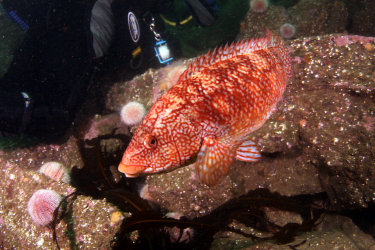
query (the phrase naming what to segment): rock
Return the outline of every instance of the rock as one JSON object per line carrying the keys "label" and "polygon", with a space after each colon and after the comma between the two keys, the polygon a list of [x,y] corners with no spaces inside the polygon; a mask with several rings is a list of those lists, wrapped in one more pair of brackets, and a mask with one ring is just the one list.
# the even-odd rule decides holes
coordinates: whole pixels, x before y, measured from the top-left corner
{"label": "rock", "polygon": [[112,111],[119,113],[123,105],[127,104],[129,102],[134,101],[138,102],[142,104],[149,109],[152,105],[151,97],[153,96],[154,87],[154,83],[155,69],[150,69],[141,75],[135,77],[130,81],[114,83],[112,87],[107,95],[106,109]]}
{"label": "rock", "polygon": [[336,1],[314,0],[301,0],[294,6],[287,11],[289,15],[292,23],[297,27],[297,36],[300,37],[319,35],[344,32],[349,21],[348,17],[349,17],[348,11],[346,5],[342,1],[334,0]]}
{"label": "rock", "polygon": [[278,33],[281,26],[286,23],[290,23],[291,21],[288,14],[286,9],[282,6],[278,6],[270,5],[267,11],[263,13],[255,13],[249,10],[248,12],[242,26],[239,34],[236,38],[236,40],[242,40],[246,38],[258,37],[261,36],[266,28],[270,29]]}
{"label": "rock", "polygon": [[[0,167],[2,174],[2,180],[0,183],[0,228],[1,226],[0,236],[4,249],[10,249],[14,248],[25,249],[55,249],[57,244],[53,241],[52,232],[49,228],[38,226],[34,223],[27,210],[27,204],[29,199],[36,190],[43,189],[48,189],[53,190],[64,196],[74,193],[75,189],[68,184],[54,181],[40,173],[33,171],[25,171],[15,164],[1,162]],[[89,249],[104,247],[110,248],[110,242],[119,228],[119,223],[111,223],[110,215],[118,210],[113,206],[106,202],[101,200],[94,200],[90,197],[80,195],[67,206],[72,210],[60,222],[56,224],[56,233],[59,246],[63,249],[69,249],[73,246]]]}
{"label": "rock", "polygon": [[236,39],[237,40],[261,36],[266,28],[274,31],[280,35],[280,27],[286,23],[290,23],[296,27],[296,33],[293,38],[307,37],[310,36],[344,32],[349,24],[349,16],[348,9],[345,3],[337,0],[328,2],[324,0],[301,0],[296,4],[288,8],[282,6],[270,5],[267,11],[263,13],[255,13],[249,10],[241,27],[240,32]]}
{"label": "rock", "polygon": [[156,201],[159,206],[169,211],[177,212],[191,219],[197,216],[202,216],[209,213],[214,209],[230,199],[235,197],[233,192],[231,190],[232,185],[228,178],[224,180],[214,188],[211,188],[203,184],[196,178],[194,165],[189,166],[167,173],[148,176],[146,182],[148,186],[149,195]]}
{"label": "rock", "polygon": [[[367,43],[374,43],[375,39],[357,36],[328,35],[309,39],[299,39],[293,42],[295,60],[303,59],[300,63],[295,63],[295,79],[290,86],[279,109],[284,110],[283,114],[279,113],[274,114],[283,121],[289,121],[294,120],[296,125],[303,120],[302,126],[290,127],[284,133],[289,134],[297,131],[300,141],[290,147],[301,147],[304,156],[309,156],[312,164],[316,167],[319,173],[319,178],[324,190],[328,192],[332,202],[338,210],[342,207],[349,208],[366,207],[366,203],[371,202],[373,195],[373,184],[371,179],[374,173],[371,169],[373,164],[371,152],[375,142],[372,133],[375,105],[371,96],[375,87],[373,79],[372,67],[368,64],[375,56],[364,47]],[[285,142],[272,140],[281,150],[286,147]],[[268,128],[264,127],[259,131],[263,136],[271,132],[261,131]],[[312,44],[314,49],[310,49]]]}
{"label": "rock", "polygon": [[84,140],[92,140],[101,136],[120,134],[125,134],[125,135],[130,137],[131,135],[129,131],[129,128],[123,123],[122,122],[118,114],[112,114],[104,116],[98,115],[97,115],[91,119],[87,130],[84,136]]}
{"label": "rock", "polygon": [[276,224],[277,225],[282,227],[289,223],[295,223],[301,225],[302,223],[302,219],[300,215],[296,213],[287,211],[280,210],[270,207],[264,207],[265,217],[271,222]]}
{"label": "rock", "polygon": [[116,138],[112,138],[110,139],[104,139],[100,141],[100,144],[102,152],[105,152],[109,154],[113,154],[124,148],[123,146],[124,146],[121,140]]}
{"label": "rock", "polygon": [[[369,249],[367,248],[361,248],[356,245],[356,242],[351,241],[351,239],[346,235],[342,232],[338,230],[334,230],[332,231],[315,234],[315,233],[304,235],[304,237],[307,241],[304,245],[308,245],[308,249],[315,250],[320,250],[341,249],[345,249],[360,250]],[[301,237],[299,237],[297,242],[301,242]],[[294,242],[290,244],[293,246]]]}
{"label": "rock", "polygon": [[71,170],[74,166],[78,168],[82,168],[83,164],[79,150],[79,143],[77,139],[71,136],[66,142],[61,143],[57,142],[54,144],[39,143],[38,145],[27,147],[22,147],[15,150],[0,150],[0,162],[4,163],[13,164],[18,166],[25,170],[37,170],[44,164],[50,161],[56,161],[62,164],[67,167]]}
{"label": "rock", "polygon": [[[76,245],[88,249],[92,249],[105,248],[110,249],[111,247],[110,243],[113,239],[115,234],[119,229],[124,216],[112,205],[102,200],[95,200],[91,197],[83,196],[79,196],[73,203],[73,213],[71,220],[70,226],[75,236],[68,239],[67,243],[72,244],[71,242],[76,242]],[[60,247],[63,244],[59,243]]]}
{"label": "rock", "polygon": [[314,231],[319,232],[328,232],[333,231],[339,228],[351,241],[355,243],[356,247],[359,249],[370,249],[370,247],[375,247],[375,242],[373,238],[368,234],[363,233],[352,221],[350,218],[344,216],[338,215],[324,215],[323,222],[314,229]]}
{"label": "rock", "polygon": [[[313,229],[313,232],[308,232],[300,235],[292,242],[285,245],[278,245],[271,241],[257,242],[253,242],[248,238],[239,234],[231,232],[225,232],[216,235],[216,238],[213,242],[210,249],[224,249],[228,250],[241,249],[246,249],[250,250],[255,249],[278,249],[282,250],[293,249],[314,249],[318,250],[325,249],[345,249],[362,250],[373,249],[375,246],[375,241],[371,236],[362,232],[358,228],[349,218],[338,215],[333,215],[323,214],[323,222]],[[263,237],[267,237],[269,235],[260,233],[253,229],[245,226],[245,225],[234,222],[230,226],[245,233],[252,234]]]}

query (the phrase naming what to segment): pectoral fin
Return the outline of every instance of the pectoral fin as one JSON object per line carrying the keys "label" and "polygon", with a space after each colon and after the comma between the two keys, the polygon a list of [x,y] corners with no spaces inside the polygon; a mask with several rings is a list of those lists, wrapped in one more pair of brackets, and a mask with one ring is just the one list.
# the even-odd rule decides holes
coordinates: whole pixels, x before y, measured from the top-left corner
{"label": "pectoral fin", "polygon": [[228,175],[232,164],[236,155],[236,148],[234,145],[222,144],[218,140],[210,138],[205,138],[202,146],[198,154],[196,164],[195,164],[198,176],[202,182],[210,186],[216,185],[222,176]]}
{"label": "pectoral fin", "polygon": [[255,162],[259,160],[261,158],[261,154],[260,151],[256,145],[255,142],[249,139],[245,141],[244,141],[237,150],[236,153],[236,159],[243,161],[251,162]]}

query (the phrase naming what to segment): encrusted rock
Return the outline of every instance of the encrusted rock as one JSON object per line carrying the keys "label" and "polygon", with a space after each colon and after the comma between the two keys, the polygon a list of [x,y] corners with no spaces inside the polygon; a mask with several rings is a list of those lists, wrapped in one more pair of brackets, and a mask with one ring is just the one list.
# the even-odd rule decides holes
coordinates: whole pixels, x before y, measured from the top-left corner
{"label": "encrusted rock", "polygon": [[[54,249],[57,244],[53,241],[51,229],[39,226],[35,224],[27,211],[28,201],[32,196],[34,192],[40,189],[46,189],[53,190],[64,196],[71,194],[76,190],[69,185],[62,182],[57,182],[35,171],[25,171],[15,164],[11,164],[4,162],[0,162],[0,167],[2,174],[2,180],[0,183],[0,228],[0,238],[4,249]],[[69,211],[60,222],[56,224],[56,235],[59,246],[63,249],[70,249],[73,245],[85,249],[97,249],[105,246],[110,249],[110,242],[119,228],[119,223],[111,223],[111,214],[118,211],[115,207],[104,201],[100,200],[95,200],[91,197],[79,195],[76,199],[67,199],[72,202],[68,207]]]}

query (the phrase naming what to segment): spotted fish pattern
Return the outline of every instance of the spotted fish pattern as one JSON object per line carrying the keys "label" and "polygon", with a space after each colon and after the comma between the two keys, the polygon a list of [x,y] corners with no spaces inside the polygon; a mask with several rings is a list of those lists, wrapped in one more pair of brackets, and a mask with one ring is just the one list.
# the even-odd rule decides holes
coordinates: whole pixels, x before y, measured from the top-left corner
{"label": "spotted fish pattern", "polygon": [[257,161],[261,155],[255,143],[249,139],[249,135],[261,127],[269,117],[284,93],[288,81],[293,75],[291,60],[288,49],[281,38],[267,29],[265,37],[243,41],[222,47],[197,58],[180,77],[178,83],[162,96],[155,104],[138,128],[125,152],[118,169],[128,177],[136,177],[142,174],[154,173],[171,170],[181,166],[188,161],[196,157],[195,165],[199,179],[204,183],[211,186],[217,184],[221,177],[227,175],[234,160],[249,161]]}

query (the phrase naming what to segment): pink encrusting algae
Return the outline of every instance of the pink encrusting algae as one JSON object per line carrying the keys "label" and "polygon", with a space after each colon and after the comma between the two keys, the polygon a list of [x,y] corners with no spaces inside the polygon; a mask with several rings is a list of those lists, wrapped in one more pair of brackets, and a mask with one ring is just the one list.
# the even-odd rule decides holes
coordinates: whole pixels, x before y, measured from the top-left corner
{"label": "pink encrusting algae", "polygon": [[176,61],[166,67],[159,70],[159,81],[158,79],[160,89],[163,90],[168,90],[175,85],[176,85],[181,75],[187,68],[187,66],[181,61]]}
{"label": "pink encrusting algae", "polygon": [[62,200],[62,196],[55,192],[56,191],[50,190],[41,189],[36,191],[30,199],[28,203],[28,211],[31,217],[36,224],[40,226],[47,226],[53,222],[54,216],[54,211],[59,205]]}
{"label": "pink encrusting algae", "polygon": [[179,60],[181,61],[176,61],[165,67],[160,69],[154,79],[153,96],[153,103],[154,103],[168,90],[175,85],[176,85],[182,73],[187,69],[187,66],[183,61]]}
{"label": "pink encrusting algae", "polygon": [[215,185],[221,177],[227,175],[235,158],[245,161],[257,161],[261,156],[259,151],[254,142],[249,139],[249,135],[261,127],[270,116],[284,92],[287,82],[293,76],[291,59],[282,39],[275,34],[267,30],[266,37],[234,43],[197,58],[179,78],[179,82],[161,97],[155,104],[138,128],[122,159],[118,169],[129,177],[136,177],[143,173],[153,173],[175,169],[197,156],[195,165],[198,176],[202,182],[208,185]]}

